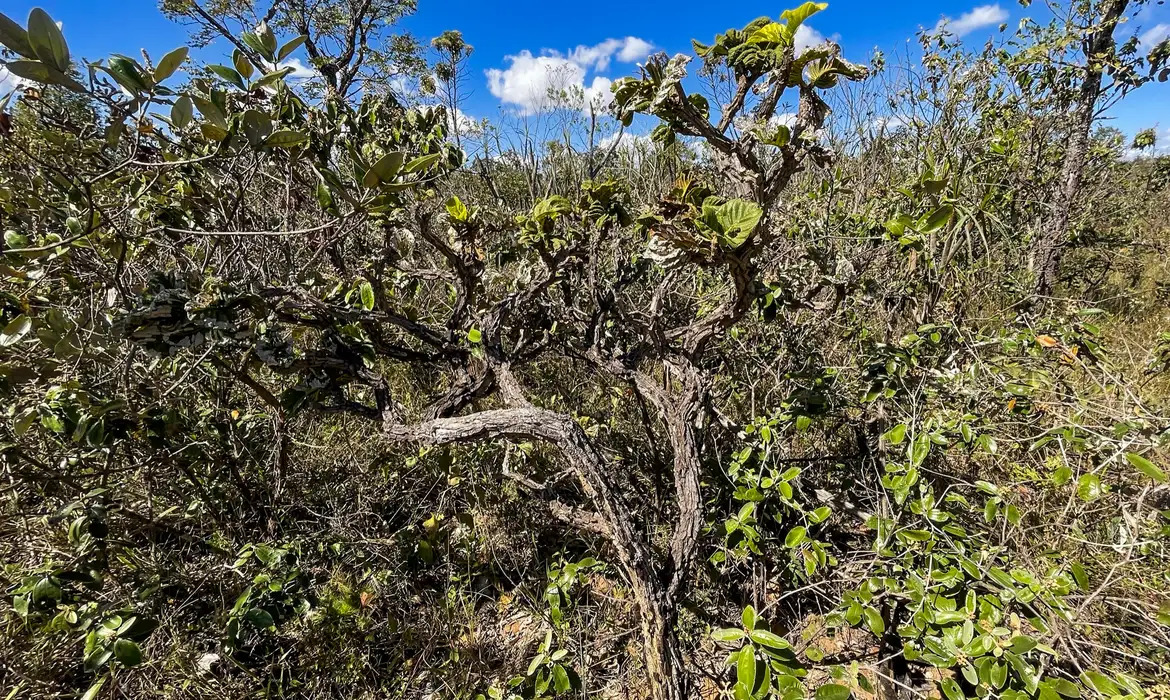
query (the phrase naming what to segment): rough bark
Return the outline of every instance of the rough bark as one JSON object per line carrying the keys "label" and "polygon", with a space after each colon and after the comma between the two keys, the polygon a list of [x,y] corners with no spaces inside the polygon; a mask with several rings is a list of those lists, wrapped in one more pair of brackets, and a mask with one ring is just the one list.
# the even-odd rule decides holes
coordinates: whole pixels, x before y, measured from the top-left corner
{"label": "rough bark", "polygon": [[1050,296],[1056,285],[1076,201],[1080,193],[1085,160],[1088,153],[1092,126],[1096,116],[1096,107],[1102,92],[1102,79],[1106,58],[1114,53],[1115,45],[1114,32],[1130,0],[1109,0],[1102,9],[1099,21],[1094,30],[1086,35],[1083,44],[1086,61],[1083,77],[1070,117],[1070,134],[1063,160],[1051,213],[1034,244],[1033,261],[1035,275],[1034,296],[1041,299]]}

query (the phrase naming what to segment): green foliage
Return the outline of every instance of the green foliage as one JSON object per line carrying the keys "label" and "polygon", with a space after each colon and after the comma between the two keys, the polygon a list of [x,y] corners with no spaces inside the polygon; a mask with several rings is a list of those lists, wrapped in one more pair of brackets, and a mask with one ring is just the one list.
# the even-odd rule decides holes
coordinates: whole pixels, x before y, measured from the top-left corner
{"label": "green foliage", "polygon": [[[1085,58],[1083,34],[1104,28],[1095,4],[1073,6],[1069,25],[1034,25],[976,51],[937,31],[922,35],[922,61],[874,82],[831,41],[796,52],[796,30],[826,6],[810,2],[695,44],[700,75],[688,75],[689,56],[651,56],[636,76],[614,82],[613,119],[593,113],[586,149],[571,125],[544,142],[527,133],[512,151],[502,124],[465,158],[456,109],[460,69],[472,49],[455,30],[434,39],[439,106],[402,102],[376,79],[419,68],[412,40],[387,34],[412,4],[384,0],[355,7],[329,0],[305,9],[276,6],[211,66],[179,47],[155,60],[117,54],[82,66],[49,15],[35,9],[24,26],[0,15],[7,70],[28,81],[0,114],[0,465],[4,478],[0,665],[15,672],[14,697],[138,696],[178,686],[193,697],[573,697],[609,693],[679,698],[717,691],[738,698],[841,700],[903,690],[946,698],[1161,697],[1170,657],[1166,510],[1170,336],[1165,321],[1168,179],[1149,132],[1131,142],[1141,157],[1126,161],[1119,132],[1097,131],[1085,152],[1056,294],[1032,295],[1036,240],[1059,200],[1071,132],[1066,114],[1090,60],[1108,63],[1110,99],[1164,76],[1166,55],[1123,42]],[[639,119],[658,120],[638,152],[599,138]],[[304,49],[318,77],[293,82],[281,64]],[[214,34],[221,7],[191,21]],[[350,34],[365,53],[333,51]]]}

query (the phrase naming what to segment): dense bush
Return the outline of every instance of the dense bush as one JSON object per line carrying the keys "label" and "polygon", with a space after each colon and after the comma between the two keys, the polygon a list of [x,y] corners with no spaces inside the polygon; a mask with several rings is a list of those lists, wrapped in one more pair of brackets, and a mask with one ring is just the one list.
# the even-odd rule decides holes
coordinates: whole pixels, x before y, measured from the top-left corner
{"label": "dense bush", "polygon": [[[1166,75],[1167,42],[1145,53],[1114,35],[1141,1],[1074,2],[1061,22],[1024,25],[1010,40],[970,52],[941,32],[923,33],[916,71],[847,62],[833,41],[797,52],[796,28],[825,6],[814,2],[694,45],[696,57],[656,55],[613,88],[612,118],[624,126],[653,124],[652,139],[595,141],[597,114],[584,130],[572,113],[562,141],[503,148],[505,124],[472,134],[457,120],[459,65],[472,51],[455,31],[436,40],[440,70],[430,74],[417,44],[389,29],[409,3],[320,4],[312,12],[275,6],[222,65],[194,66],[185,47],[161,57],[77,63],[52,18],[35,9],[25,26],[0,16],[8,71],[30,81],[0,108],[0,395],[4,396],[0,686],[8,698],[78,697],[806,697],[1164,697],[1170,694],[1170,488],[1166,471],[1170,424],[1170,178],[1149,132],[1128,145],[1097,125],[1101,106]],[[304,45],[320,79],[290,87],[280,61]],[[165,7],[195,22],[200,42],[226,25],[196,3]],[[410,70],[435,97],[395,95],[393,72]]]}

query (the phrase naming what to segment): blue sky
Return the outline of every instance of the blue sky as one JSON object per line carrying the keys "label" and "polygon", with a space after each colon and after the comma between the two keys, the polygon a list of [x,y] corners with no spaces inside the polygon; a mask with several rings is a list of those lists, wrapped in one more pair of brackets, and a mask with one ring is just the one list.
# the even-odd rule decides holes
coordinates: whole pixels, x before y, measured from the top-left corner
{"label": "blue sky", "polygon": [[[666,10],[662,3],[596,0],[589,5],[531,0],[514,0],[508,3],[459,0],[419,0],[419,12],[404,21],[403,26],[424,41],[447,29],[460,29],[476,50],[470,65],[469,95],[464,111],[475,117],[496,117],[502,107],[516,112],[538,108],[527,95],[541,93],[540,76],[553,66],[567,81],[589,89],[605,90],[608,81],[630,73],[649,47],[670,52],[689,51],[691,37],[708,42],[716,33],[763,15],[777,16],[787,5],[751,0],[729,3],[676,0]],[[944,15],[968,42],[979,44],[1006,22],[1010,31],[1027,12],[1039,17],[1041,2],[1026,10],[1012,0],[916,0],[881,4],[866,0],[831,0],[829,9],[814,17],[810,24],[816,35],[835,37],[850,60],[866,61],[876,47],[888,53],[904,49],[919,27],[933,27]],[[114,52],[133,54],[143,47],[156,57],[185,42],[186,30],[162,17],[154,0],[1,0],[4,13],[22,22],[33,5],[40,5],[61,23],[73,54],[94,60]],[[1129,97],[1111,114],[1115,125],[1129,133],[1158,124],[1162,142],[1170,142],[1170,84],[1148,85]],[[1122,31],[1126,35],[1137,33],[1153,38],[1170,35],[1170,8],[1152,5]],[[199,55],[202,60],[215,61],[230,49],[221,40]]]}

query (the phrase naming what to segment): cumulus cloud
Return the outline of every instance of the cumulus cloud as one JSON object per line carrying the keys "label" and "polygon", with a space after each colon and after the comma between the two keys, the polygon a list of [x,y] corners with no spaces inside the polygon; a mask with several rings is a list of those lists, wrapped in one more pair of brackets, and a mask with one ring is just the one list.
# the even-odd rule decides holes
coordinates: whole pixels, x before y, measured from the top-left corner
{"label": "cumulus cloud", "polygon": [[1166,23],[1160,23],[1141,34],[1138,38],[1142,48],[1148,51],[1152,49],[1166,39],[1170,38],[1170,24]]}
{"label": "cumulus cloud", "polygon": [[473,136],[478,135],[482,130],[483,125],[480,121],[462,111],[457,108],[453,116],[448,110],[447,119],[449,129],[457,125],[461,134]]}
{"label": "cumulus cloud", "polygon": [[595,76],[587,86],[586,77],[590,71],[606,71],[613,61],[629,63],[644,59],[654,48],[650,42],[636,37],[626,37],[622,39],[609,39],[592,46],[581,45],[566,53],[548,50],[536,55],[527,50],[505,57],[507,68],[492,68],[485,71],[490,93],[504,103],[516,107],[524,114],[533,114],[550,109],[557,102],[549,96],[564,93],[572,101],[581,100],[583,105],[597,109],[606,106],[611,98],[609,91],[611,81],[603,76]]}
{"label": "cumulus cloud", "polygon": [[957,19],[943,16],[935,27],[935,31],[949,33],[959,37],[965,36],[977,30],[990,26],[1000,24],[1008,19],[1009,13],[999,4],[980,5],[963,14]]}
{"label": "cumulus cloud", "polygon": [[286,78],[290,80],[307,80],[315,77],[319,74],[314,68],[307,66],[298,58],[294,57],[279,64],[281,68],[293,68],[292,72]]}
{"label": "cumulus cloud", "polygon": [[795,49],[797,56],[808,48],[824,42],[825,38],[821,33],[806,24],[801,24],[797,29],[794,39]]}

